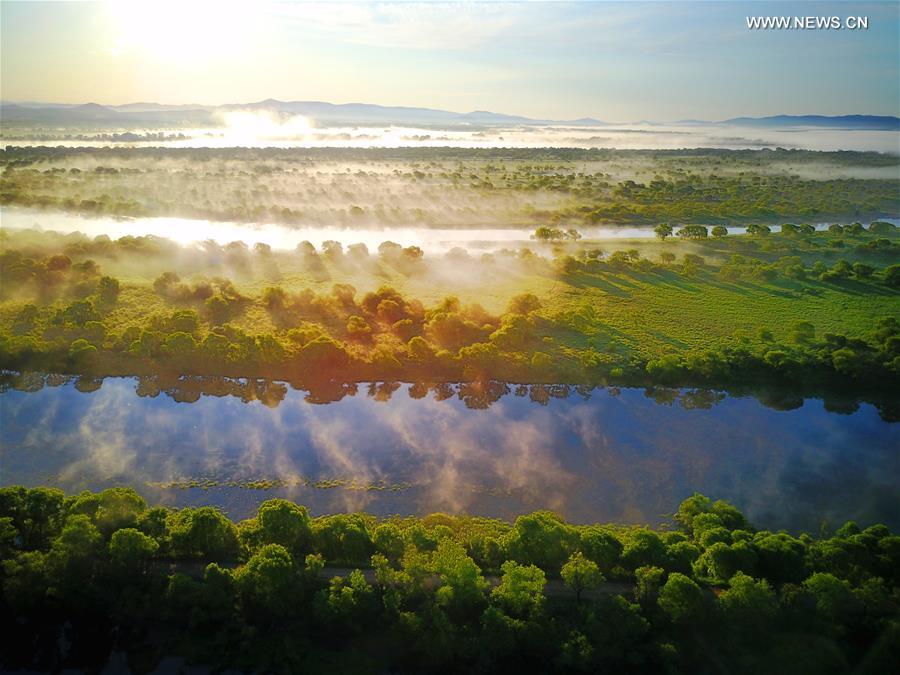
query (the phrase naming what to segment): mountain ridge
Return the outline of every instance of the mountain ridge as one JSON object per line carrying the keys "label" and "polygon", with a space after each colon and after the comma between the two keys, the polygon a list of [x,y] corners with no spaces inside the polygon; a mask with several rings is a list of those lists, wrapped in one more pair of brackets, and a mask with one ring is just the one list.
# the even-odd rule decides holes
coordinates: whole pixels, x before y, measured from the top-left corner
{"label": "mountain ridge", "polygon": [[808,115],[790,115],[784,114],[756,117],[744,116],[718,121],[691,119],[669,122],[643,120],[631,123],[612,123],[589,117],[566,120],[541,119],[483,110],[477,110],[464,113],[433,108],[408,106],[392,106],[355,102],[338,104],[324,101],[285,101],[269,98],[260,101],[209,106],[198,104],[163,104],[147,101],[115,105],[104,105],[93,102],[74,104],[0,101],[0,120],[48,122],[119,122],[214,121],[217,114],[239,111],[266,111],[277,115],[302,114],[320,122],[338,124],[381,123],[487,125],[513,124],[538,126],[557,125],[588,126],[663,125],[773,127],[813,127],[852,130],[879,130],[900,131],[900,117],[892,116],[855,114],[831,116],[814,114]]}

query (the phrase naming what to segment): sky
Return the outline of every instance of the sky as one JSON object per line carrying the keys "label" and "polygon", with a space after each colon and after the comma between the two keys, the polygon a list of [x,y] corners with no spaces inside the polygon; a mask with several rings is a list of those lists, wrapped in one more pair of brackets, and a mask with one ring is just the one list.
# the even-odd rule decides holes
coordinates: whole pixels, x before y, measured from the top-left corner
{"label": "sky", "polygon": [[[370,103],[438,108],[463,112],[483,110],[550,119],[593,117],[608,121],[707,119],[778,114],[900,114],[900,2],[691,2],[363,3],[213,2],[124,0],[120,2],[22,2],[0,0],[0,97],[5,101],[120,104],[140,101],[216,104],[267,99]],[[747,16],[868,16],[869,30],[748,30]]]}

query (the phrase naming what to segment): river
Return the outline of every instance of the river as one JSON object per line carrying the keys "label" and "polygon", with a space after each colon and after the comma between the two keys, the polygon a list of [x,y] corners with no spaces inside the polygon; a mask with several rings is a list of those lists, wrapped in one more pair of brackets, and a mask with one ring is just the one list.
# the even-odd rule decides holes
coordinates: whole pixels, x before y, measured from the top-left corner
{"label": "river", "polygon": [[177,505],[218,504],[234,518],[251,516],[261,501],[279,495],[308,505],[315,514],[361,509],[378,514],[424,514],[441,511],[508,518],[537,509],[553,509],[574,522],[660,523],[694,490],[735,503],[760,527],[818,532],[823,523],[834,528],[848,519],[900,528],[900,424],[889,423],[869,404],[826,403],[818,399],[771,402],[699,390],[592,389],[492,384],[486,389],[457,385],[358,384],[312,394],[277,382],[181,379],[166,384],[152,379],[112,378],[97,381],[31,375],[0,391],[0,484],[53,485],[72,491],[131,485],[154,503]]}
{"label": "river", "polygon": [[[405,246],[418,246],[428,254],[443,254],[455,247],[488,252],[506,248],[536,247],[536,242],[531,237],[534,227],[502,228],[491,227],[471,228],[428,227],[417,226],[380,228],[323,226],[292,227],[267,223],[243,223],[170,217],[122,218],[107,216],[92,218],[64,212],[2,206],[0,210],[0,222],[4,229],[36,229],[65,233],[80,232],[91,237],[105,235],[115,239],[125,236],[158,236],[186,245],[209,240],[224,244],[234,241],[242,241],[248,244],[265,243],[276,249],[293,250],[300,242],[308,241],[318,248],[327,240],[339,241],[345,246],[356,243],[365,243],[370,250],[376,250],[381,242],[392,241]],[[656,236],[651,226],[622,226],[582,227],[578,230],[586,240],[629,240],[652,239]],[[745,226],[729,226],[729,234],[742,234],[747,231]],[[886,217],[880,219],[900,226],[900,219]],[[818,223],[814,225],[819,231],[827,229],[829,223]],[[781,226],[775,225],[771,230],[778,232]]]}

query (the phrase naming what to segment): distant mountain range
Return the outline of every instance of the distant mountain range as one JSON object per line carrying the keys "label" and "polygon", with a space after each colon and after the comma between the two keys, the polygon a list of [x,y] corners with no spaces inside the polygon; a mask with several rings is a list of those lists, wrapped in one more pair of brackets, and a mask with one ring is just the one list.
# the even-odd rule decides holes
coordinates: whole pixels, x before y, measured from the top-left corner
{"label": "distant mountain range", "polygon": [[830,116],[812,115],[793,116],[788,114],[757,118],[742,117],[726,120],[720,124],[750,127],[789,127],[793,126],[835,128],[861,130],[886,130],[895,131],[900,130],[900,118],[892,116],[856,115]]}
{"label": "distant mountain range", "polygon": [[562,124],[596,126],[605,123],[589,118],[567,121],[541,120],[486,111],[463,113],[425,108],[375,105],[360,103],[338,104],[316,101],[282,101],[268,99],[258,102],[227,104],[219,106],[187,105],[166,105],[149,102],[143,102],[113,106],[104,106],[94,103],[77,105],[45,104],[34,102],[0,102],[0,120],[45,123],[94,123],[127,124],[177,122],[212,123],[217,113],[240,111],[266,111],[281,115],[303,115],[323,124],[376,124],[513,125],[535,125]]}
{"label": "distant mountain range", "polygon": [[[538,119],[485,111],[462,113],[429,108],[390,106],[360,103],[336,104],[318,101],[282,101],[267,99],[256,102],[207,106],[196,104],[168,105],[151,102],[141,102],[112,106],[89,103],[79,105],[30,102],[0,102],[0,121],[66,124],[109,124],[127,126],[146,124],[213,124],[218,113],[246,110],[251,111],[261,110],[280,115],[304,115],[323,125],[354,124],[373,124],[474,125],[529,125],[612,126],[612,124],[592,118],[569,120]],[[717,122],[700,120],[683,120],[673,124],[695,126],[722,125],[751,127],[813,127],[841,129],[900,131],[900,118],[892,116],[856,115],[831,116],[813,115],[777,115],[765,117],[739,117]],[[641,121],[635,125],[651,125],[660,123]]]}

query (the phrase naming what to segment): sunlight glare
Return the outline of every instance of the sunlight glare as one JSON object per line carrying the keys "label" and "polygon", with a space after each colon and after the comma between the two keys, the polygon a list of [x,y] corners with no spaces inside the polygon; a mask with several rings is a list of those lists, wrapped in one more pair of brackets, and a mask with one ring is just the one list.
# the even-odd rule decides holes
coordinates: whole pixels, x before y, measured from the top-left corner
{"label": "sunlight glare", "polygon": [[115,0],[109,4],[117,40],[110,50],[113,55],[136,54],[156,60],[174,62],[210,62],[246,48],[251,36],[251,25],[241,4],[225,2],[199,2],[177,3],[168,1],[152,2],[145,0]]}
{"label": "sunlight glare", "polygon": [[313,128],[311,120],[303,115],[295,115],[288,117],[280,117],[276,114],[265,111],[248,111],[229,111],[221,115],[224,128],[224,137],[230,143],[236,145],[254,145],[262,141],[304,140]]}

